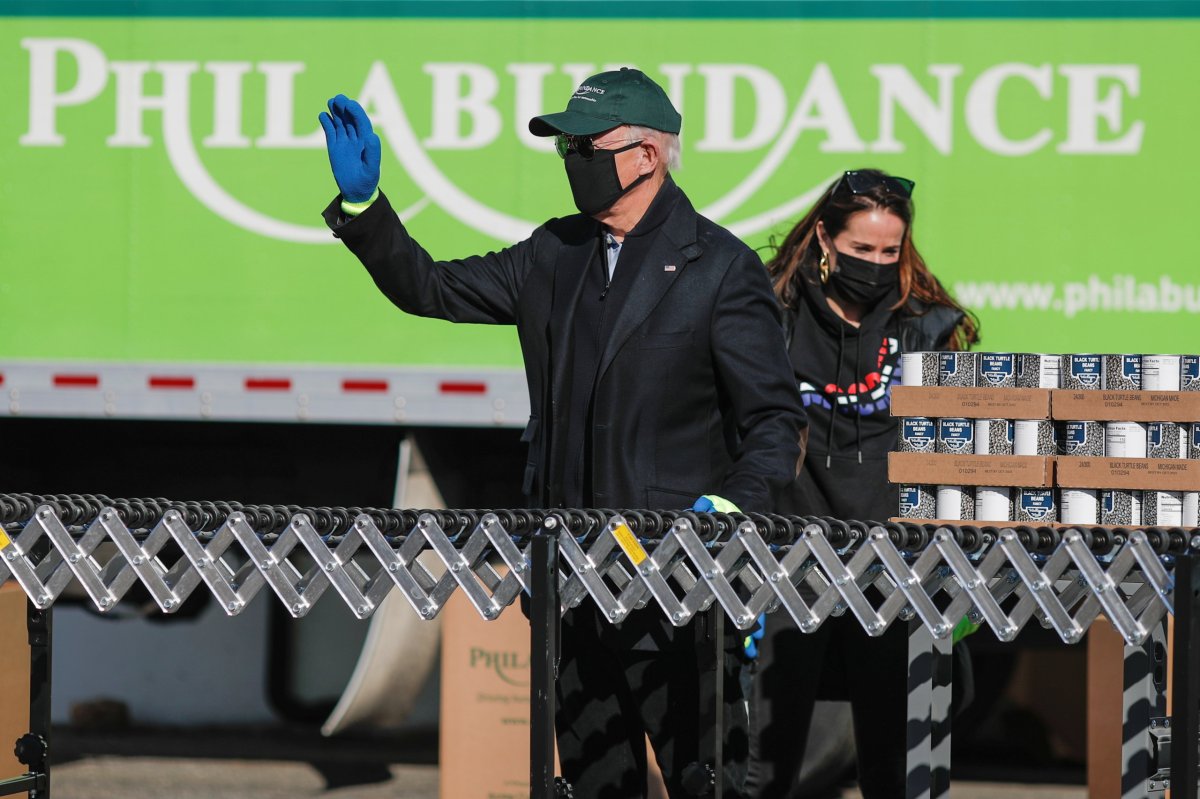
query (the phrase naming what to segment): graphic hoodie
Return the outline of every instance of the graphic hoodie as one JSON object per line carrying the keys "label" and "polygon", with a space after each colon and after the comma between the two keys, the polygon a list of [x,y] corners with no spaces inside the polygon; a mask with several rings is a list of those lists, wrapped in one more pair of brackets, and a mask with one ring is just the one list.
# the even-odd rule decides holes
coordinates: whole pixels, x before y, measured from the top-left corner
{"label": "graphic hoodie", "polygon": [[791,490],[780,499],[782,513],[883,521],[897,513],[898,489],[887,482],[887,454],[894,448],[899,422],[890,415],[890,392],[900,375],[899,311],[891,310],[899,296],[898,291],[880,300],[855,327],[840,318],[828,304],[822,285],[801,278],[789,351],[810,424],[807,451],[803,467]]}

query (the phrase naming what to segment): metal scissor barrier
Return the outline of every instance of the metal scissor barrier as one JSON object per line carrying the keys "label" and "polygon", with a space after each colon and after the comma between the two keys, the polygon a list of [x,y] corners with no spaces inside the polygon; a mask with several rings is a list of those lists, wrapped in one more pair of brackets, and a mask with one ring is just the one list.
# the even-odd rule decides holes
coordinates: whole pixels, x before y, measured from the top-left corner
{"label": "metal scissor barrier", "polygon": [[[359,619],[371,616],[388,593],[398,589],[422,618],[434,618],[455,591],[461,591],[485,620],[495,619],[524,592],[530,597],[533,674],[531,796],[559,796],[553,773],[553,685],[559,616],[584,601],[593,602],[610,622],[619,623],[635,610],[657,607],[674,626],[725,616],[739,630],[749,629],[762,612],[786,612],[803,632],[812,632],[831,617],[849,614],[873,637],[899,622],[910,627],[909,796],[945,796],[949,779],[949,645],[952,629],[964,617],[989,626],[1000,640],[1010,641],[1033,619],[1068,642],[1077,643],[1100,613],[1109,619],[1131,650],[1153,646],[1168,614],[1176,615],[1174,747],[1170,751],[1175,797],[1196,797],[1200,717],[1200,578],[1193,569],[1200,546],[1200,530],[898,524],[770,515],[588,509],[524,510],[410,510],[247,505],[231,502],[174,502],[163,499],[113,499],[98,495],[9,495],[0,495],[0,584],[15,578],[29,598],[31,641],[45,648],[39,675],[46,706],[23,743],[29,775],[0,785],[0,795],[35,789],[48,798],[49,628],[51,606],[71,583],[79,584],[100,612],[110,611],[139,582],[164,613],[174,613],[195,590],[209,591],[228,615],[236,615],[267,588],[294,617],[303,617],[322,597],[337,595]],[[1131,779],[1130,797],[1166,788],[1165,739],[1148,731],[1134,744],[1150,752]],[[708,791],[720,793],[720,736],[713,733]],[[425,552],[433,552],[445,570],[429,569]]]}

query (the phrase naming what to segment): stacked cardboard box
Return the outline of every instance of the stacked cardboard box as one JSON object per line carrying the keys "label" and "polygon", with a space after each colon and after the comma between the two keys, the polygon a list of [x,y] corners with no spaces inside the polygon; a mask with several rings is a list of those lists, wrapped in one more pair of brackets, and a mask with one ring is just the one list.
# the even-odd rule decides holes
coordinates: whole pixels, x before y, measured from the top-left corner
{"label": "stacked cardboard box", "polygon": [[987,353],[912,353],[904,355],[900,385],[892,390],[892,414],[902,418],[897,452],[890,454],[889,479],[901,487],[900,518],[917,521],[1044,524],[1048,523],[1185,526],[1200,525],[1200,356],[1062,355]]}

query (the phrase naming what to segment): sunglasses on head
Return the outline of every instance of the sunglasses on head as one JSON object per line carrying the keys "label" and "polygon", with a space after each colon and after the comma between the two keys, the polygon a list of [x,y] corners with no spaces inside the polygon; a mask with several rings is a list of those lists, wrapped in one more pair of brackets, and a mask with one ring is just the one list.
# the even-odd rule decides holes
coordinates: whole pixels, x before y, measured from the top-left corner
{"label": "sunglasses on head", "polygon": [[839,180],[831,194],[835,195],[844,191],[857,195],[866,193],[880,186],[884,187],[887,191],[907,198],[911,198],[915,185],[915,181],[897,176],[881,175],[877,173],[858,171],[846,171]]}
{"label": "sunglasses on head", "polygon": [[[574,152],[586,159],[591,159],[598,149],[611,149],[609,148],[597,148],[591,136],[584,136],[564,134],[558,134],[555,138],[556,150],[561,158],[565,158],[569,152]],[[643,142],[639,140],[615,149],[615,153],[630,149]]]}

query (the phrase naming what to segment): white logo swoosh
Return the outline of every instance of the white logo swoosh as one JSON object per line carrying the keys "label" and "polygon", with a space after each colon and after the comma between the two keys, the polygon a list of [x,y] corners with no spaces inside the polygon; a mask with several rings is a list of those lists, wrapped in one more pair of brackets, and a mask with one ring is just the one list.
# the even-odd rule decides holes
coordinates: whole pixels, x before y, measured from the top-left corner
{"label": "white logo swoosh", "polygon": [[[383,62],[374,63],[361,92],[362,105],[374,107],[372,115],[397,160],[426,196],[397,214],[406,223],[432,201],[460,223],[506,243],[526,239],[538,224],[498,211],[471,197],[442,173],[422,147],[407,118]],[[326,227],[300,225],[276,219],[248,206],[227,192],[205,169],[192,140],[188,104],[168,100],[163,111],[163,133],[169,161],[187,190],[217,216],[243,229],[275,239],[306,244],[333,244],[337,241]],[[700,212],[718,222],[744,204],[773,176],[796,143],[801,119],[797,105],[788,124],[761,162],[736,187]],[[809,208],[838,173],[833,174],[798,196],[767,211],[726,225],[736,236],[754,235],[792,218]]]}
{"label": "white logo swoosh", "polygon": [[[232,224],[255,233],[280,240],[309,244],[333,244],[337,241],[326,226],[306,226],[282,221],[266,215],[246,205],[231,195],[212,178],[200,160],[191,137],[189,110],[186,102],[168,102],[163,110],[163,132],[168,158],[177,175],[192,195],[211,211]],[[428,199],[422,198],[398,214],[404,222],[413,217],[428,204]]]}

